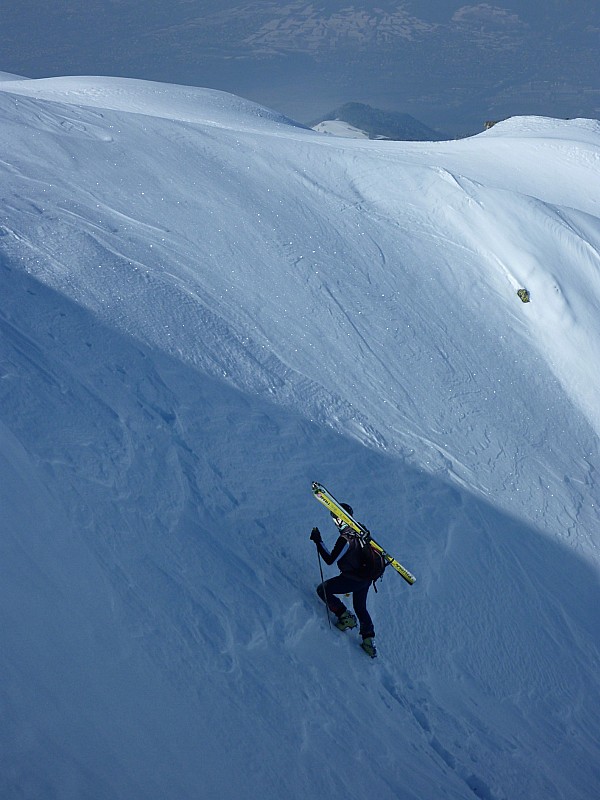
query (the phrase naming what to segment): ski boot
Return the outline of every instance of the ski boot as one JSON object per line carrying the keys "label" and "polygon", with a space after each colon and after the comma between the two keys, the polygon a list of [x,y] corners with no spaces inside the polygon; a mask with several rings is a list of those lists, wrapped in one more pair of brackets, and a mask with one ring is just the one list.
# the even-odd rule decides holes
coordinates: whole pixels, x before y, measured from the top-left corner
{"label": "ski boot", "polygon": [[362,642],[360,646],[371,658],[375,658],[377,655],[376,647],[375,646],[373,637],[365,637]]}
{"label": "ski boot", "polygon": [[355,616],[350,612],[346,609],[338,618],[338,621],[334,624],[339,630],[344,631],[348,629],[351,629],[357,626],[357,620]]}

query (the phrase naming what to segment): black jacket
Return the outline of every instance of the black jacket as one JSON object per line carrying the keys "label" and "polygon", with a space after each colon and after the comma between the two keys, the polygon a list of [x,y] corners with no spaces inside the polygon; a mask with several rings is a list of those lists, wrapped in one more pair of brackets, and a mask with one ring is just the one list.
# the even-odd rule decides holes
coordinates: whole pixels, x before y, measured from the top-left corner
{"label": "black jacket", "polygon": [[342,574],[357,581],[364,581],[369,579],[370,575],[370,565],[366,558],[366,550],[370,545],[362,545],[358,538],[353,538],[348,541],[345,537],[340,535],[337,540],[331,552],[328,552],[321,542],[316,543],[320,555],[327,565],[332,565],[338,559],[337,564]]}

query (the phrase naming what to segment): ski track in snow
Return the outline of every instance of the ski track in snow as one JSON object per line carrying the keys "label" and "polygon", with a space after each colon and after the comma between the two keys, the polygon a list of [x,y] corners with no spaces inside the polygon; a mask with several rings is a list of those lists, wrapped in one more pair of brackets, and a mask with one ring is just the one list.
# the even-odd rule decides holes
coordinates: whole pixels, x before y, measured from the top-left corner
{"label": "ski track in snow", "polygon": [[[600,276],[599,123],[515,118],[470,141],[438,143],[375,143],[321,137],[246,101],[216,92],[117,79],[64,78],[0,83],[3,134],[0,239],[0,484],[3,585],[0,793],[4,797],[113,798],[218,797],[449,798],[588,800],[600,790],[598,704],[598,389]],[[317,523],[331,545],[335,533],[308,491],[315,478],[351,504],[383,543],[418,577],[414,588],[389,573],[370,599],[381,658],[366,660],[354,633],[332,632],[314,591],[319,571],[307,532]],[[532,303],[522,305],[515,293],[525,285]]]}

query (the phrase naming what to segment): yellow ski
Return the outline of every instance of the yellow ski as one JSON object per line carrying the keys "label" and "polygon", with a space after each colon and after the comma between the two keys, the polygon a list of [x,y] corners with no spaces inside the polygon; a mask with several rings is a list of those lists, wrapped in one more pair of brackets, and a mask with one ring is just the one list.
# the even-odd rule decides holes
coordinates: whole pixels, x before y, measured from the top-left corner
{"label": "yellow ski", "polygon": [[365,543],[368,543],[383,556],[388,563],[411,585],[415,583],[416,579],[402,564],[384,550],[384,548],[375,541],[368,530],[343,509],[340,505],[324,486],[316,482],[312,482],[312,491],[317,500],[323,504],[330,512],[350,526]]}

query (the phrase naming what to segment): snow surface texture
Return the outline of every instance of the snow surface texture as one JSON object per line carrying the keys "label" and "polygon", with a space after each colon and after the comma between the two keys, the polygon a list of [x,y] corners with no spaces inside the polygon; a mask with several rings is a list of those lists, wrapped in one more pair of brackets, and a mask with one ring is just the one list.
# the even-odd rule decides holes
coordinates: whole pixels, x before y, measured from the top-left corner
{"label": "snow surface texture", "polygon": [[[4,798],[193,799],[347,798],[583,800],[600,794],[598,438],[600,419],[600,124],[585,120],[513,119],[471,140],[442,143],[378,143],[319,135],[239,98],[212,91],[116,79],[78,78],[12,81],[0,84],[2,215],[0,221],[0,599],[0,796]],[[314,591],[319,567],[308,534],[316,523],[330,545],[335,537],[327,512],[311,498],[310,481],[324,482],[418,578],[410,588],[393,572],[370,599],[381,657],[372,662],[360,651],[356,634],[332,631]],[[531,293],[529,305],[515,295],[523,286]]]}

